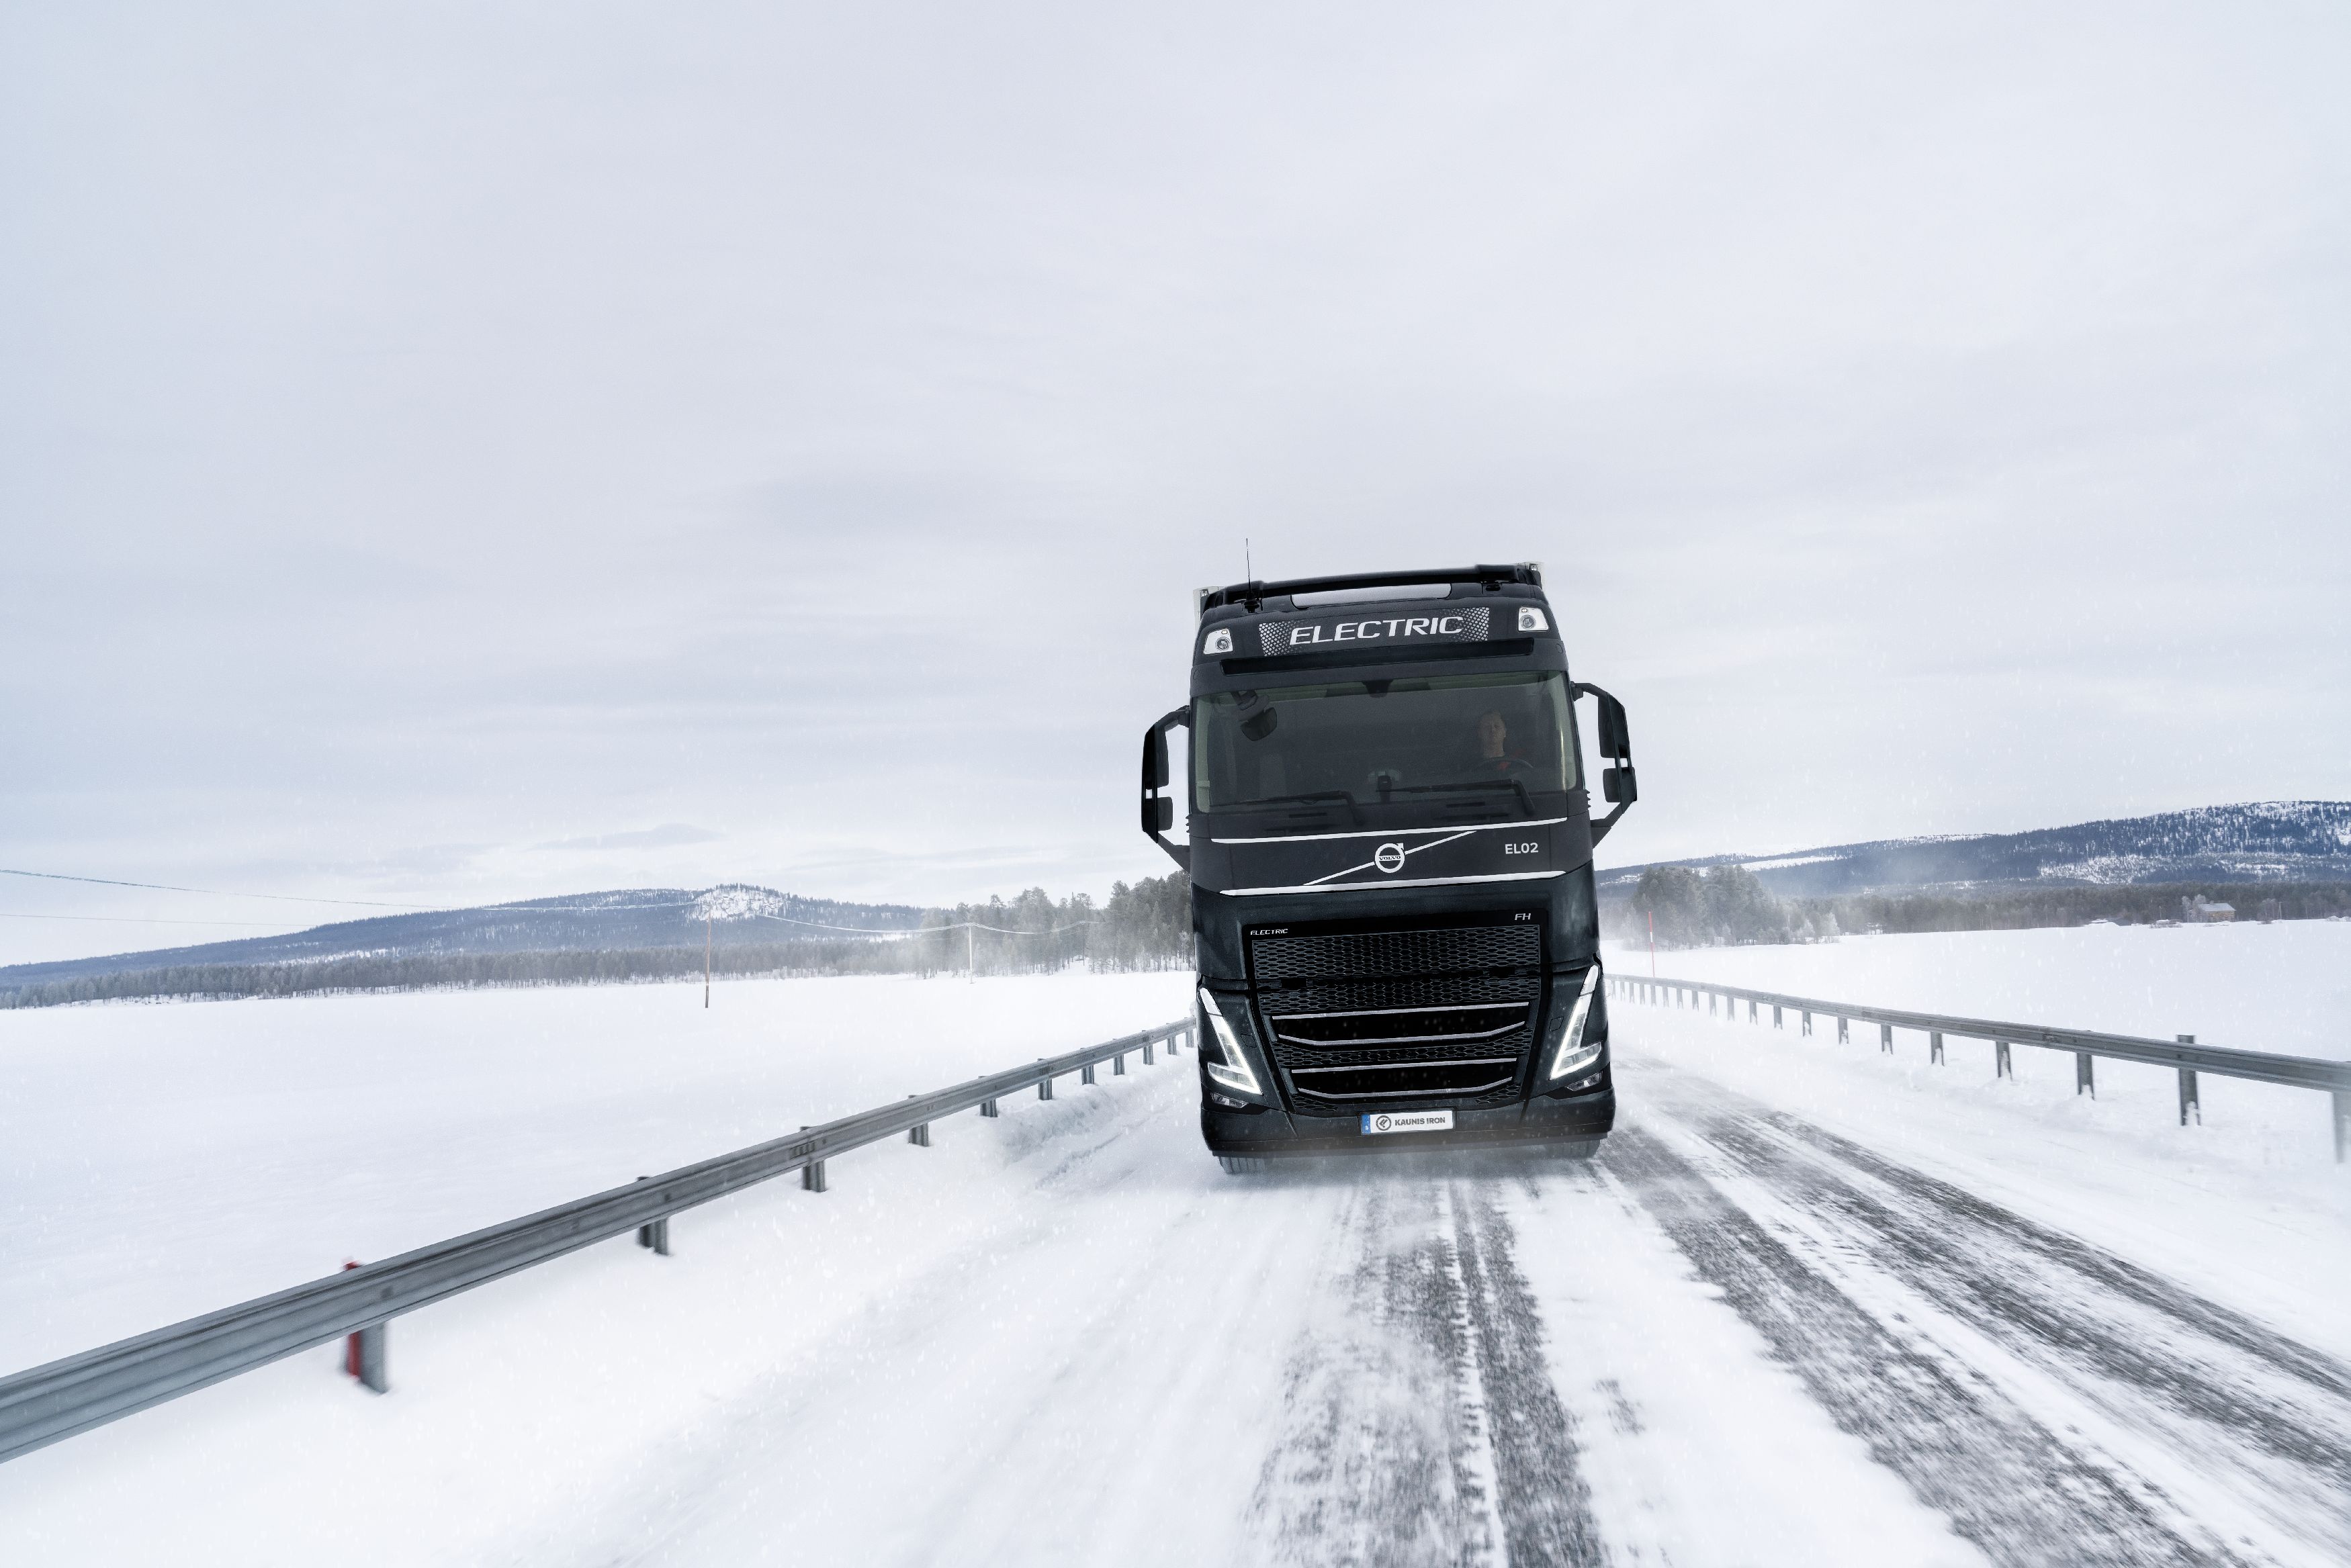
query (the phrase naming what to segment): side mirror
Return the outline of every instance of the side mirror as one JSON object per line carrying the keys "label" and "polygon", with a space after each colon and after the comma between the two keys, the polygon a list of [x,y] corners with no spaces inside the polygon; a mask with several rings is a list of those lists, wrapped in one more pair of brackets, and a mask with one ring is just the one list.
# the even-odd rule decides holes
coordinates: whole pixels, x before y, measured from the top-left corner
{"label": "side mirror", "polygon": [[1176,844],[1164,836],[1175,822],[1175,801],[1166,792],[1171,778],[1165,731],[1170,724],[1190,725],[1190,709],[1186,707],[1173,711],[1147,727],[1144,739],[1141,774],[1140,825],[1143,831],[1180,866],[1188,868],[1189,846]]}
{"label": "side mirror", "polygon": [[1637,784],[1632,760],[1628,722],[1624,705],[1606,691],[1584,682],[1576,689],[1577,695],[1590,694],[1597,702],[1597,747],[1605,764],[1600,781],[1604,800],[1615,807],[1605,816],[1592,822],[1592,841],[1597,845],[1637,798]]}
{"label": "side mirror", "polygon": [[[1630,754],[1629,728],[1625,710],[1620,701],[1604,693],[1595,693],[1598,699],[1598,744],[1603,755],[1616,759],[1628,758]],[[1617,797],[1612,793],[1607,798],[1613,801]]]}

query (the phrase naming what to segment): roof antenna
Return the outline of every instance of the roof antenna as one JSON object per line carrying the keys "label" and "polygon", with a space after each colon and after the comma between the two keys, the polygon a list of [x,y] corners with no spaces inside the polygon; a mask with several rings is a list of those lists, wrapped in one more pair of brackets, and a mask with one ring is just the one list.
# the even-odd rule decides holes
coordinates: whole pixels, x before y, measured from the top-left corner
{"label": "roof antenna", "polygon": [[1245,581],[1254,581],[1249,539],[1245,535],[1244,545],[1245,548]]}

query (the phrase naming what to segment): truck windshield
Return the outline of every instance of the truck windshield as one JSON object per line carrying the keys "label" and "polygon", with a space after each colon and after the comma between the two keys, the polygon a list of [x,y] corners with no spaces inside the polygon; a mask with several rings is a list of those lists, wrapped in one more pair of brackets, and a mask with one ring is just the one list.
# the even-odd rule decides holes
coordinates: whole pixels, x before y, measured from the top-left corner
{"label": "truck windshield", "polygon": [[1196,809],[1212,810],[1309,800],[1363,802],[1487,790],[1507,794],[1568,790],[1577,782],[1567,682],[1560,672],[1443,676],[1317,684],[1206,695],[1197,700],[1193,742]]}

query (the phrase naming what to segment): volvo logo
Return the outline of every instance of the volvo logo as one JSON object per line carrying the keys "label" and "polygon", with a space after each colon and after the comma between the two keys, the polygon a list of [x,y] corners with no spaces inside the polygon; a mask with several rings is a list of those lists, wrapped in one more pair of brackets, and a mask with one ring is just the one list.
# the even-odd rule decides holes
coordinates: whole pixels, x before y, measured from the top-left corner
{"label": "volvo logo", "polygon": [[1406,855],[1403,846],[1399,843],[1391,843],[1379,846],[1374,854],[1374,865],[1382,873],[1392,875],[1402,869],[1405,862]]}

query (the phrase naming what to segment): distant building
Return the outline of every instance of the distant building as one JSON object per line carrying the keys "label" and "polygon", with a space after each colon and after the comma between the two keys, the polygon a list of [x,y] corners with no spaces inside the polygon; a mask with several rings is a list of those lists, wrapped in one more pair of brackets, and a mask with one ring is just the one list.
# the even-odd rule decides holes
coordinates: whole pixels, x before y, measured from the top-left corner
{"label": "distant building", "polygon": [[2232,921],[2235,918],[2236,912],[2232,905],[2209,901],[2201,895],[2183,897],[2181,900],[2183,920],[2190,922],[2220,923]]}

